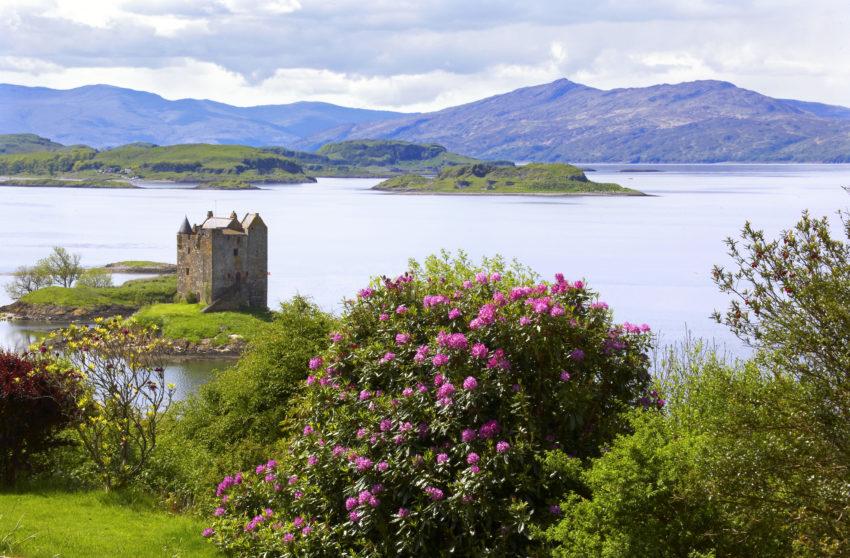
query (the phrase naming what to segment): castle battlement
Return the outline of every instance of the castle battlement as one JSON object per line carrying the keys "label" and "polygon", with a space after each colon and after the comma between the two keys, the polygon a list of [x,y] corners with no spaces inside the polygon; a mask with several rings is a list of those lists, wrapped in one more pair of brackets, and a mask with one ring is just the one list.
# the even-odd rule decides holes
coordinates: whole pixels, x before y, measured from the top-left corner
{"label": "castle battlement", "polygon": [[240,221],[234,211],[229,217],[215,217],[211,211],[200,225],[191,225],[186,217],[177,234],[177,254],[178,294],[186,301],[196,300],[206,305],[206,311],[249,309],[266,309],[268,292],[268,232],[267,227],[258,213],[249,213]]}

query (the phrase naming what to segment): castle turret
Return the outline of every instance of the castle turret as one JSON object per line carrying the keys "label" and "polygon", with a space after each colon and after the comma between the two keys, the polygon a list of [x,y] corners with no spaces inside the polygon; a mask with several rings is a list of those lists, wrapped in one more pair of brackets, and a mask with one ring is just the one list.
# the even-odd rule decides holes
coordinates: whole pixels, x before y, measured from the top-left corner
{"label": "castle turret", "polygon": [[191,234],[192,232],[192,228],[189,222],[187,217],[184,217],[184,220],[178,232],[178,234]]}

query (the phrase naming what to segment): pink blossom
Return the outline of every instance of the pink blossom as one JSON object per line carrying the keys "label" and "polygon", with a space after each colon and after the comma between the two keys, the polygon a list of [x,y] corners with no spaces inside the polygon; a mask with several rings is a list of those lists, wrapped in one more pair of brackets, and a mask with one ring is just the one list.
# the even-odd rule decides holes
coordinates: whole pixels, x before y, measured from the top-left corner
{"label": "pink blossom", "polygon": [[551,308],[550,312],[550,316],[555,317],[559,317],[565,315],[565,311],[562,306],[556,305]]}
{"label": "pink blossom", "polygon": [[361,298],[366,299],[370,298],[374,293],[373,289],[372,289],[368,287],[362,289],[358,292],[358,296]]}
{"label": "pink blossom", "polygon": [[310,466],[313,466],[317,464],[318,460],[318,458],[314,455],[310,455],[307,460],[307,464]]}
{"label": "pink blossom", "polygon": [[469,376],[463,381],[463,388],[466,390],[473,390],[478,387],[478,383],[475,377]]}
{"label": "pink blossom", "polygon": [[392,421],[389,419],[382,419],[379,426],[382,432],[386,432],[392,428]]}
{"label": "pink blossom", "polygon": [[413,395],[414,391],[411,387],[407,387],[403,389],[402,394],[403,397],[409,397]]}
{"label": "pink blossom", "polygon": [[330,334],[330,338],[333,343],[337,343],[341,341],[343,338],[342,334],[338,332],[333,332]]}
{"label": "pink blossom", "polygon": [[368,392],[370,391],[363,389],[359,394],[359,399],[362,401],[369,399],[371,396],[371,392]]}
{"label": "pink blossom", "polygon": [[288,532],[283,535],[283,541],[288,544],[289,543],[293,542],[295,538],[293,534],[290,532]]}
{"label": "pink blossom", "polygon": [[303,492],[299,490],[295,490],[293,493],[293,497],[296,501],[297,500],[303,497]]}
{"label": "pink blossom", "polygon": [[358,499],[354,497],[350,497],[346,499],[345,504],[346,510],[351,510],[355,508],[358,504]]}
{"label": "pink blossom", "polygon": [[352,510],[349,514],[349,520],[354,523],[358,523],[360,519],[360,515],[358,511],[354,510]]}
{"label": "pink blossom", "polygon": [[449,362],[449,358],[447,355],[438,353],[432,357],[432,365],[439,367],[444,365]]}
{"label": "pink blossom", "polygon": [[416,354],[414,357],[414,361],[418,363],[422,363],[427,357],[429,353],[429,347],[426,345],[422,345],[417,348]]}
{"label": "pink blossom", "polygon": [[436,394],[439,399],[443,399],[451,396],[455,392],[455,388],[451,382],[446,382],[439,387]]}
{"label": "pink blossom", "polygon": [[305,524],[305,520],[300,516],[296,516],[293,520],[292,522],[294,527],[296,528],[300,528]]}
{"label": "pink blossom", "polygon": [[480,458],[478,454],[474,452],[470,452],[467,456],[466,460],[468,464],[473,465],[477,464],[479,462]]}
{"label": "pink blossom", "polygon": [[223,516],[226,512],[225,508],[221,507],[217,507],[214,512],[213,515],[217,517]]}
{"label": "pink blossom", "polygon": [[476,465],[472,465],[471,467],[470,465],[470,471],[474,474],[476,474],[480,472],[480,468]]}
{"label": "pink blossom", "polygon": [[312,358],[309,360],[309,369],[312,370],[316,370],[320,368],[324,362],[322,357],[321,356],[317,356]]}
{"label": "pink blossom", "polygon": [[392,352],[387,352],[380,360],[379,362],[383,364],[384,363],[390,362],[395,359],[396,355]]}
{"label": "pink blossom", "polygon": [[573,360],[577,361],[581,361],[585,358],[585,354],[583,350],[579,349],[575,349],[570,353],[569,357]]}
{"label": "pink blossom", "polygon": [[355,466],[358,471],[363,471],[371,469],[373,465],[373,463],[371,459],[364,457],[357,457],[354,462]]}
{"label": "pink blossom", "polygon": [[500,432],[500,426],[496,420],[491,420],[486,422],[480,427],[479,432],[479,436],[483,439],[487,439],[492,437],[496,434]]}
{"label": "pink blossom", "polygon": [[571,376],[568,371],[565,370],[560,373],[560,379],[561,381],[566,382],[570,380]]}
{"label": "pink blossom", "polygon": [[445,453],[440,453],[436,455],[436,463],[438,464],[442,464],[448,461],[448,455]]}
{"label": "pink blossom", "polygon": [[291,485],[296,484],[298,481],[298,476],[296,475],[292,475],[288,477],[288,484]]}
{"label": "pink blossom", "polygon": [[461,316],[461,311],[457,308],[453,308],[449,311],[448,316],[449,320],[453,320]]}
{"label": "pink blossom", "polygon": [[475,279],[479,284],[486,284],[488,281],[488,276],[485,272],[480,272],[476,274]]}
{"label": "pink blossom", "polygon": [[389,314],[385,313],[381,313],[379,316],[379,320],[381,321],[385,321],[389,320]]}
{"label": "pink blossom", "polygon": [[556,515],[557,516],[561,515],[562,511],[560,506],[556,504],[557,505],[550,505],[549,507],[549,511],[552,515]]}
{"label": "pink blossom", "polygon": [[307,436],[313,433],[314,431],[311,425],[306,425],[303,430],[303,435],[306,436]]}
{"label": "pink blossom", "polygon": [[462,431],[462,435],[461,437],[462,441],[467,443],[473,440],[478,436],[476,430],[467,428]]}
{"label": "pink blossom", "polygon": [[376,465],[376,469],[380,472],[382,473],[387,471],[389,467],[388,463],[385,461],[381,461]]}
{"label": "pink blossom", "polygon": [[510,450],[510,445],[507,441],[501,440],[503,441],[499,441],[496,445],[496,452],[500,454],[503,454]]}
{"label": "pink blossom", "polygon": [[214,535],[215,533],[214,529],[210,528],[207,528],[203,530],[202,535],[204,538],[208,538]]}
{"label": "pink blossom", "polygon": [[520,326],[526,326],[530,324],[531,323],[531,319],[529,317],[525,316],[521,316],[519,322]]}
{"label": "pink blossom", "polygon": [[366,428],[361,427],[357,429],[356,434],[356,438],[360,439],[364,438],[367,434],[368,432]]}
{"label": "pink blossom", "polygon": [[312,532],[312,528],[310,526],[306,526],[301,530],[302,536],[307,536]]}
{"label": "pink blossom", "polygon": [[510,368],[510,362],[506,359],[504,349],[498,349],[494,351],[494,352],[492,357],[488,360],[487,368],[498,368],[506,370]]}
{"label": "pink blossom", "polygon": [[424,492],[434,501],[438,501],[444,499],[444,493],[441,489],[431,486],[429,486],[424,489]]}
{"label": "pink blossom", "polygon": [[409,511],[407,508],[401,507],[397,511],[396,515],[401,518],[405,518],[409,515]]}
{"label": "pink blossom", "polygon": [[397,307],[395,311],[397,315],[402,315],[408,312],[408,310],[407,306],[402,304]]}
{"label": "pink blossom", "polygon": [[362,490],[358,495],[357,499],[359,504],[366,504],[372,496],[371,492],[367,490]]}
{"label": "pink blossom", "polygon": [[486,358],[489,352],[488,348],[482,343],[477,343],[472,346],[471,353],[474,358],[481,359]]}
{"label": "pink blossom", "polygon": [[470,289],[473,285],[472,281],[468,280],[464,280],[462,285],[464,289]]}
{"label": "pink blossom", "polygon": [[306,383],[308,386],[312,385],[315,381],[316,380],[315,376],[311,375],[308,375],[306,379]]}
{"label": "pink blossom", "polygon": [[411,334],[405,333],[400,333],[395,336],[395,340],[398,345],[404,345],[408,343],[409,343],[412,338]]}
{"label": "pink blossom", "polygon": [[500,273],[499,272],[495,272],[490,275],[490,281],[493,282],[498,282],[500,281],[502,277]]}

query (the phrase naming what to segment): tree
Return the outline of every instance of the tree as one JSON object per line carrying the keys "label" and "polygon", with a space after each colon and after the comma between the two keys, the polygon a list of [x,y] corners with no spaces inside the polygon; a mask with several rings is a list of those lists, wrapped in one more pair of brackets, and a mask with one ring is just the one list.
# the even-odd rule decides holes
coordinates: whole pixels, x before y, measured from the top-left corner
{"label": "tree", "polygon": [[714,279],[721,291],[732,296],[729,309],[714,316],[757,351],[756,359],[764,373],[789,384],[790,395],[781,399],[769,418],[741,425],[740,436],[756,431],[781,430],[792,434],[794,442],[773,465],[789,479],[780,496],[758,490],[750,490],[752,499],[783,507],[791,518],[808,527],[799,544],[815,553],[841,555],[850,552],[850,452],[850,241],[850,220],[842,213],[843,239],[832,238],[828,219],[812,219],[806,212],[793,229],[782,232],[778,239],[768,240],[763,232],[746,223],[740,241],[728,238],[729,254],[734,264],[734,269],[714,268]]}
{"label": "tree", "polygon": [[16,300],[29,293],[48,286],[52,283],[52,279],[45,265],[40,264],[35,266],[21,266],[17,268],[12,277],[12,281],[5,286],[5,290],[12,299]]}
{"label": "tree", "polygon": [[75,326],[50,334],[48,343],[62,347],[62,359],[67,361],[83,375],[86,391],[81,407],[84,411],[84,416],[77,426],[79,437],[87,454],[95,466],[107,490],[122,487],[143,471],[156,446],[159,424],[172,401],[174,386],[166,383],[162,354],[163,342],[156,334],[154,327],[144,327],[134,322],[115,317],[107,320],[98,319],[93,327]]}
{"label": "tree", "polygon": [[110,287],[113,286],[112,277],[111,273],[106,270],[99,268],[94,268],[85,271],[80,275],[77,281],[77,286],[96,288]]}
{"label": "tree", "polygon": [[83,273],[85,269],[80,265],[81,255],[69,253],[64,247],[53,247],[52,253],[45,258],[39,261],[38,266],[45,269],[55,284],[65,287],[71,287],[74,283]]}

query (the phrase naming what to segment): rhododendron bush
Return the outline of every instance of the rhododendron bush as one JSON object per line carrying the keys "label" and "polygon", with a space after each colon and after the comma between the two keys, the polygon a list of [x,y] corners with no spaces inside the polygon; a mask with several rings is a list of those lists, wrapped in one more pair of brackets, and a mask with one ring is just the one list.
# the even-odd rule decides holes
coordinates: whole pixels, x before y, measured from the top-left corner
{"label": "rhododendron bush", "polygon": [[446,257],[429,259],[424,267],[412,263],[410,272],[394,279],[379,278],[347,304],[329,350],[305,363],[310,372],[296,404],[298,431],[280,457],[225,478],[217,488],[212,524],[203,534],[232,554],[282,556],[394,556],[453,551],[457,556],[533,554],[532,525],[548,525],[560,514],[558,479],[544,475],[541,460],[547,450],[560,450],[578,458],[599,454],[600,448],[623,429],[621,411],[646,402],[648,326],[613,325],[610,309],[580,282],[557,275],[552,282],[539,282],[531,272],[517,266],[506,270],[502,260],[487,260],[479,267]]}

